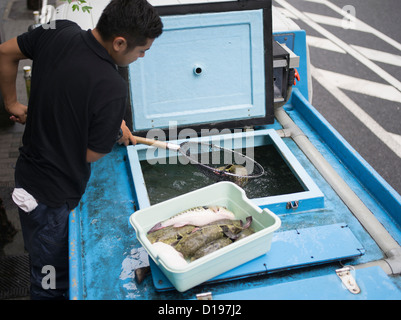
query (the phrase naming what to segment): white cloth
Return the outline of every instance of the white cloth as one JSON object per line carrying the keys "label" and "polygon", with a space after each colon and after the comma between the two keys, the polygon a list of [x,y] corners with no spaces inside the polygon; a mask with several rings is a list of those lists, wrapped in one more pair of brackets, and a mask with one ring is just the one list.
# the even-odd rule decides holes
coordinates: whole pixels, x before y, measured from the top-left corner
{"label": "white cloth", "polygon": [[15,188],[12,194],[12,198],[16,205],[23,210],[28,213],[34,210],[38,205],[38,204],[34,197],[25,190],[22,188]]}

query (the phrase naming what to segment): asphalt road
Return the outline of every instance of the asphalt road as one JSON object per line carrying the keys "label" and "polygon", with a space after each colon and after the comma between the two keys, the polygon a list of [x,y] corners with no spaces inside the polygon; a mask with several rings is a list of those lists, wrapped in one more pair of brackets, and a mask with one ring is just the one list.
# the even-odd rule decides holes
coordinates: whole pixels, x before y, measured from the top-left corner
{"label": "asphalt road", "polygon": [[[279,8],[283,8],[306,33],[310,51],[310,59],[312,66],[313,95],[312,104],[351,145],[397,192],[401,194],[401,34],[399,26],[401,2],[397,0],[303,0],[273,0],[273,5]],[[343,16],[342,8],[352,16]]]}

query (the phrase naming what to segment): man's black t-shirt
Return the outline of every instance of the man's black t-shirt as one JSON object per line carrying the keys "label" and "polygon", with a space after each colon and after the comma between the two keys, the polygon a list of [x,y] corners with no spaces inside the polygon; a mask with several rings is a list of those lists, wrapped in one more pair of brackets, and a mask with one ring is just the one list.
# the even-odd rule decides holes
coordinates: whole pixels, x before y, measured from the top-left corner
{"label": "man's black t-shirt", "polygon": [[114,145],[124,114],[127,96],[127,84],[117,71],[116,66],[105,48],[95,39],[90,30],[84,32],[76,23],[65,20],[57,20],[54,29],[39,27],[16,38],[20,49],[25,56],[33,60],[30,99],[29,99],[27,120],[20,154],[16,167],[16,180],[20,186],[30,193],[40,202],[52,207],[58,207],[67,203],[71,210],[76,206],[84,192],[90,175],[90,165],[86,161],[87,148],[99,153],[109,153]]}

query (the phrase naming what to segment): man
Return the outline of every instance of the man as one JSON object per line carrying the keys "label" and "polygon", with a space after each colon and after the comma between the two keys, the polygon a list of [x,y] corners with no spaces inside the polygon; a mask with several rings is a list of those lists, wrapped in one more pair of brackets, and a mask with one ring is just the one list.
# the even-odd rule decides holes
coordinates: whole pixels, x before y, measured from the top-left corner
{"label": "man", "polygon": [[[31,260],[31,299],[64,299],[68,286],[68,217],[70,210],[77,206],[85,190],[90,174],[90,164],[111,151],[121,128],[124,136],[118,142],[127,145],[135,142],[123,119],[128,91],[127,84],[117,71],[116,66],[125,66],[142,57],[162,31],[161,19],[146,0],[112,0],[103,12],[95,29],[84,31],[71,21],[57,20],[55,28],[39,27],[6,42],[0,46],[0,88],[3,95],[6,109],[15,122],[26,123],[20,155],[16,163],[14,199],[18,206],[25,245]],[[18,102],[15,83],[19,59],[33,59],[30,100],[27,108]],[[50,278],[54,273],[56,282],[53,286]]]}

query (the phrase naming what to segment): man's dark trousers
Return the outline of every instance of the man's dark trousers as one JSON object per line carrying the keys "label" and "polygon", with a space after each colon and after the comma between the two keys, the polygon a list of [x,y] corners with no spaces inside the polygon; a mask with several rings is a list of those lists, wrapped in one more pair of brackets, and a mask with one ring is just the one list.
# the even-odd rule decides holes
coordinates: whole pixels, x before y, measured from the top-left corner
{"label": "man's dark trousers", "polygon": [[57,299],[66,299],[68,294],[69,280],[68,238],[68,224],[70,211],[67,205],[57,208],[49,207],[43,204],[39,203],[37,208],[28,213],[19,208],[19,212],[25,247],[28,252],[30,257],[31,287],[30,294],[32,300]]}

